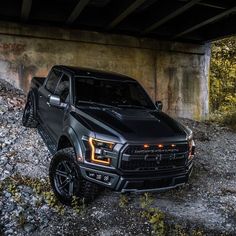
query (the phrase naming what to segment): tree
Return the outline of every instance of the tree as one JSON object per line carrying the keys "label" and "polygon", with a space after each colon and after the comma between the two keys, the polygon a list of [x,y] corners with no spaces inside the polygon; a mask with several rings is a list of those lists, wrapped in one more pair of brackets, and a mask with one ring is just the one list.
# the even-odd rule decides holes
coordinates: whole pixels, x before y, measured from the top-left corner
{"label": "tree", "polygon": [[212,53],[210,69],[210,107],[212,112],[219,111],[228,111],[233,109],[236,110],[236,36],[228,38],[212,43]]}

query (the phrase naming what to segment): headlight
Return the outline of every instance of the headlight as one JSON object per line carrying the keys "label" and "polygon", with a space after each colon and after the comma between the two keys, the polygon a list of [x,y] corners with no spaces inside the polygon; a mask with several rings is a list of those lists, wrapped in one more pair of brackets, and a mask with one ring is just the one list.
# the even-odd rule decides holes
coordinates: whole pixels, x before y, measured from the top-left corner
{"label": "headlight", "polygon": [[90,137],[89,139],[89,143],[91,148],[91,162],[98,163],[96,164],[110,165],[111,160],[109,159],[111,158],[107,157],[107,151],[112,151],[115,144],[115,143],[107,141],[95,139]]}

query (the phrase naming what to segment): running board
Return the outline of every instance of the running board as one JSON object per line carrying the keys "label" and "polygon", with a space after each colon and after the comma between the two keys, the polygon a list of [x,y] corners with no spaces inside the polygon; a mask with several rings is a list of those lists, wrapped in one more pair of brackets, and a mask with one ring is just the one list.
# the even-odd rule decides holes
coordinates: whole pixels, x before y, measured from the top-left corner
{"label": "running board", "polygon": [[38,125],[37,130],[38,128],[38,132],[43,140],[47,147],[51,153],[52,154],[54,155],[55,154],[57,150],[57,145],[56,147],[55,143],[45,130],[41,125]]}

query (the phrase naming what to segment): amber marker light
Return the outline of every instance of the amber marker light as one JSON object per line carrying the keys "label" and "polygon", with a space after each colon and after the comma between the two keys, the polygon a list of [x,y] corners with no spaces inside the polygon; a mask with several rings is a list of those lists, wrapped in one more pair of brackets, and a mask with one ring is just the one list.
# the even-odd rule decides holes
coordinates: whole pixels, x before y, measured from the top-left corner
{"label": "amber marker light", "polygon": [[158,146],[157,144],[158,148],[163,148],[165,146],[162,144],[158,144]]}
{"label": "amber marker light", "polygon": [[172,149],[173,148],[177,146],[175,144],[171,144]]}
{"label": "amber marker light", "polygon": [[[110,165],[110,158],[108,158],[104,157],[105,160],[99,159],[97,158],[96,153],[96,149],[98,149],[96,146],[96,142],[100,143],[104,143],[103,144],[108,146],[111,150],[114,146],[114,143],[100,140],[95,139],[90,137],[89,139],[89,143],[91,147],[92,151],[91,152],[91,161],[95,163],[106,165]],[[99,147],[100,151],[101,149]]]}
{"label": "amber marker light", "polygon": [[144,147],[145,148],[149,148],[149,145],[148,144],[144,144],[143,148]]}
{"label": "amber marker light", "polygon": [[113,149],[114,145],[114,143],[107,143],[109,148],[109,149]]}

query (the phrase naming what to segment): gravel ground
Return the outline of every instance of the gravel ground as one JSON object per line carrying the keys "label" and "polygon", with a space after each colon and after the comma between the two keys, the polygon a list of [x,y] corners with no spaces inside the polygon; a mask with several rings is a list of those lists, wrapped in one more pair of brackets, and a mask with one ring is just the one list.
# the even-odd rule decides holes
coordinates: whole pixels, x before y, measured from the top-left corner
{"label": "gravel ground", "polygon": [[[153,235],[155,226],[149,218],[143,216],[145,211],[142,207],[142,195],[131,194],[123,195],[106,190],[102,192],[91,205],[71,208],[62,206],[56,202],[48,187],[48,168],[51,156],[40,137],[36,129],[27,129],[21,126],[21,120],[25,98],[23,93],[0,79],[0,235],[113,235]],[[193,232],[202,232],[202,235],[236,235],[236,133],[218,125],[184,119],[178,119],[194,131],[197,154],[195,160],[195,167],[189,182],[183,187],[163,193],[155,194],[149,197],[152,201],[150,207],[160,210],[163,214],[167,235],[185,235],[181,232],[193,235]]]}

